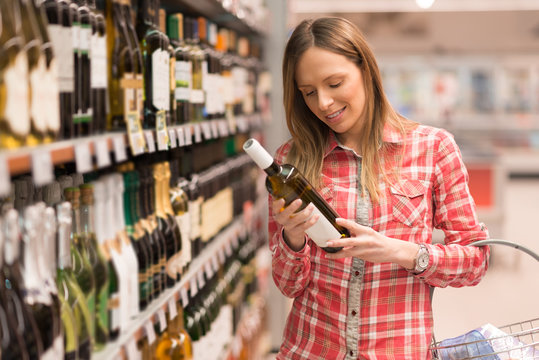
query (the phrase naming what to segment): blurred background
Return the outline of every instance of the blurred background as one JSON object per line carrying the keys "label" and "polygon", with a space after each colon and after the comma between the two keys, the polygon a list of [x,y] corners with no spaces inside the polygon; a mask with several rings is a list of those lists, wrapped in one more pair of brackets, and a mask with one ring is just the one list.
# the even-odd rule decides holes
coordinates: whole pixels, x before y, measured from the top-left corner
{"label": "blurred background", "polygon": [[[268,45],[269,65],[273,80],[272,105],[274,123],[269,125],[267,141],[275,148],[288,136],[278,117],[283,118],[280,70],[283,45],[293,28],[301,19],[332,15],[350,19],[362,30],[374,51],[383,75],[385,90],[395,108],[402,114],[418,122],[446,128],[453,133],[460,147],[470,175],[470,188],[476,202],[480,220],[487,225],[491,237],[520,243],[539,253],[539,239],[536,228],[539,217],[539,1],[491,0],[480,1],[452,0],[290,0],[267,2],[272,16],[273,36]],[[487,323],[499,326],[535,318],[538,314],[539,282],[539,264],[525,253],[505,246],[493,246],[490,269],[482,282],[477,287],[436,289],[434,295],[435,334],[438,340],[459,335]],[[283,320],[276,315],[270,318],[273,346],[278,347],[288,301],[271,303],[276,308],[271,314],[283,314]],[[435,241],[441,241],[441,234],[435,234]]]}

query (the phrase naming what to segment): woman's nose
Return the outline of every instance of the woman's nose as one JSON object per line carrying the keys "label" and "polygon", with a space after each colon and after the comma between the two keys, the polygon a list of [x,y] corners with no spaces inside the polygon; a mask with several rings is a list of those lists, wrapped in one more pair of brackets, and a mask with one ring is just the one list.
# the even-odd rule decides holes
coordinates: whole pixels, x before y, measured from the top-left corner
{"label": "woman's nose", "polygon": [[319,91],[318,94],[318,105],[321,111],[325,111],[329,109],[329,108],[333,103],[333,97],[328,94],[325,92]]}

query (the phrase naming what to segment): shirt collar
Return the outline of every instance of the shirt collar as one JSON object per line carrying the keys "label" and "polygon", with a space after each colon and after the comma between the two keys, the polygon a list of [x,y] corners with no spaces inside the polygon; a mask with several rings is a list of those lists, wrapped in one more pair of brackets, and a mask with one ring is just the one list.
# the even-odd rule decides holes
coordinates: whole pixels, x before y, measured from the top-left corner
{"label": "shirt collar", "polygon": [[[393,143],[397,144],[403,142],[403,137],[401,133],[386,123],[384,127],[382,138],[384,143]],[[328,145],[324,154],[324,158],[336,148],[338,147],[345,148],[339,141],[333,131],[329,131],[329,138]]]}

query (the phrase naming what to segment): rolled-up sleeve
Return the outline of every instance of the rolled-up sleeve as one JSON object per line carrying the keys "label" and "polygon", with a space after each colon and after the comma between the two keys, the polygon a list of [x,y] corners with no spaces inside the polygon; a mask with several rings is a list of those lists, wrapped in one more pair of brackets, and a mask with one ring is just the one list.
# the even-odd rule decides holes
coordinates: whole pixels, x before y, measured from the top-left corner
{"label": "rolled-up sleeve", "polygon": [[483,224],[479,223],[476,212],[475,204],[468,188],[468,174],[459,149],[452,136],[445,131],[439,131],[438,136],[438,149],[435,157],[434,188],[434,226],[445,233],[444,244],[427,244],[430,256],[429,266],[425,272],[419,275],[430,285],[441,287],[451,286],[456,287],[475,285],[480,281],[487,271],[490,251],[488,246],[477,247],[468,245],[473,242],[488,239],[488,232]]}

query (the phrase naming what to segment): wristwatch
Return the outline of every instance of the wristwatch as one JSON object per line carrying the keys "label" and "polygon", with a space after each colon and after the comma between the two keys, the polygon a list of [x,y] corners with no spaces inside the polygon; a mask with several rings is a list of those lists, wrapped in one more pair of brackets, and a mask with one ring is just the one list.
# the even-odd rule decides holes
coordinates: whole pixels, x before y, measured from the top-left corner
{"label": "wristwatch", "polygon": [[415,260],[415,267],[413,270],[414,273],[418,274],[426,270],[428,266],[429,262],[429,253],[427,248],[424,244],[420,244],[419,247]]}

